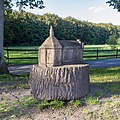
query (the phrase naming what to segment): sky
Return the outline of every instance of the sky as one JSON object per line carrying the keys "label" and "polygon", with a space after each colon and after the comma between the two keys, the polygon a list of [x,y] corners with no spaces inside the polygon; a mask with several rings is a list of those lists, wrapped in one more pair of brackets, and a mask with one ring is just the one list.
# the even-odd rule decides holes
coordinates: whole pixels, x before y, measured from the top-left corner
{"label": "sky", "polygon": [[27,8],[26,10],[27,12],[31,12],[33,13],[42,15],[46,13],[53,13],[59,16],[64,18],[70,16],[83,21],[87,21],[97,23],[111,23],[115,25],[120,25],[120,12],[116,12],[118,11],[112,8],[114,7],[109,7],[109,4],[106,4],[106,1],[108,0],[43,0],[44,2],[45,8],[43,9],[34,9],[32,10]]}

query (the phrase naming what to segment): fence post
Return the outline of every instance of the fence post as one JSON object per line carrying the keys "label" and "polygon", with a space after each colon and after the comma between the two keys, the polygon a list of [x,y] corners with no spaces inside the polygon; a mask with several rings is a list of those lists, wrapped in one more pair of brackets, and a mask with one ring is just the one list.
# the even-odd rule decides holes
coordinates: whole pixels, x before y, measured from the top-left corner
{"label": "fence post", "polygon": [[98,59],[99,50],[97,48],[97,61]]}
{"label": "fence post", "polygon": [[8,65],[10,63],[9,58],[9,53],[8,44],[7,47],[7,53]]}
{"label": "fence post", "polygon": [[118,51],[119,51],[117,47],[116,52],[116,59],[118,56]]}

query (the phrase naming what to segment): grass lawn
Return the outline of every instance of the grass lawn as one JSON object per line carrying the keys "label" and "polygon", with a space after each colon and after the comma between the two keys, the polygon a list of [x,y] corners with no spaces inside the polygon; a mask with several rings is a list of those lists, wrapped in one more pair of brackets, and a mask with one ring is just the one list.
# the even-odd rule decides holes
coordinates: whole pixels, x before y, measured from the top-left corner
{"label": "grass lawn", "polygon": [[[84,49],[86,50],[91,49],[111,49],[110,45],[84,45]],[[10,46],[9,48],[14,49],[38,49],[40,47],[38,46],[12,46],[14,47]],[[115,46],[119,49],[120,49],[120,45]],[[5,46],[5,48],[6,48],[6,47]]]}
{"label": "grass lawn", "polygon": [[90,93],[86,96],[80,99],[68,101],[61,101],[57,100],[47,101],[39,101],[33,98],[27,91],[29,91],[28,77],[29,75],[27,74],[18,76],[8,75],[0,75],[0,118],[3,120],[16,120],[19,118],[20,120],[24,120],[31,119],[35,120],[39,118],[53,120],[58,118],[62,120],[64,118],[68,119],[72,118],[76,120],[82,119],[89,120],[119,120],[120,110],[120,67],[113,67],[115,68],[95,69],[91,69],[90,72],[90,76],[91,86]]}
{"label": "grass lawn", "polygon": [[[10,59],[9,63],[10,63],[9,65],[24,64],[36,64],[38,63],[37,59],[31,59],[33,58],[29,59],[18,59],[22,57],[24,58],[25,57],[36,57],[38,56],[38,52],[36,51],[27,51],[27,49],[32,49],[30,50],[34,49],[38,50],[38,46],[28,47],[23,47],[17,46],[19,47],[9,47],[9,49],[25,49],[25,51],[16,51],[18,50],[14,51],[9,51],[9,58],[19,58],[17,59]],[[84,50],[94,50],[98,49],[101,50],[109,50],[111,49],[109,45],[85,45]],[[97,59],[96,54],[97,56],[97,51],[93,52],[94,51],[87,51],[89,52],[84,52],[83,55],[84,60],[95,60]],[[116,51],[99,51],[99,55],[116,55]],[[116,57],[114,56],[112,57],[99,57],[99,59],[114,58]],[[5,56],[7,56],[7,52],[5,50],[4,52]],[[87,58],[89,57],[86,58],[85,56],[94,56],[96,57],[91,57]],[[120,51],[118,52],[119,56],[117,57],[120,57]],[[7,64],[8,62],[7,58],[6,60],[5,58],[6,62]],[[120,49],[120,46],[118,46],[116,47]]]}

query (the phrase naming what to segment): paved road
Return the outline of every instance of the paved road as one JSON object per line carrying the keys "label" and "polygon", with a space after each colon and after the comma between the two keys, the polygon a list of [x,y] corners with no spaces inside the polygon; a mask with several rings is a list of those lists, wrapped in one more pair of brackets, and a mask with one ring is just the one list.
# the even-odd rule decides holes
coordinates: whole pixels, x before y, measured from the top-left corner
{"label": "paved road", "polygon": [[90,64],[90,68],[106,68],[113,67],[120,66],[120,58],[116,58],[118,59],[111,59],[97,60],[93,60],[89,61],[91,60],[87,61],[84,61],[84,64],[85,62]]}
{"label": "paved road", "polygon": [[[87,61],[89,60],[85,61],[83,62],[86,63],[90,64],[90,68],[107,68],[111,67],[120,66],[120,58],[116,58],[118,59],[112,59],[98,60],[91,60]],[[33,65],[20,65],[18,66],[13,66],[9,67],[9,69],[10,73],[14,74],[18,74],[18,75],[26,73],[29,73],[30,71],[30,67]]]}

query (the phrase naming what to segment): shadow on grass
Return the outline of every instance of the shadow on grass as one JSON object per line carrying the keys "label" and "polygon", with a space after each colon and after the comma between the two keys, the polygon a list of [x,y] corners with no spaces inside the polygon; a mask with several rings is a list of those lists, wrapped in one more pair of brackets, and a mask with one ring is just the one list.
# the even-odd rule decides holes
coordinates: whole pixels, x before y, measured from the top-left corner
{"label": "shadow on grass", "polygon": [[11,90],[22,89],[29,89],[28,78],[29,74],[20,75],[8,74],[3,74],[5,75],[0,75],[0,93],[1,93],[7,90],[7,91]]}
{"label": "shadow on grass", "polygon": [[114,95],[120,95],[120,67],[114,67],[110,68],[106,68],[96,69],[91,69],[90,72],[91,89],[92,94],[93,93],[96,93],[97,91],[97,95],[101,94],[101,96],[110,97]]}
{"label": "shadow on grass", "polygon": [[107,98],[111,97],[115,95],[120,95],[120,82],[119,81],[117,82],[110,82],[100,83],[102,82],[95,83],[91,83],[90,88],[90,95],[91,93],[94,97]]}

